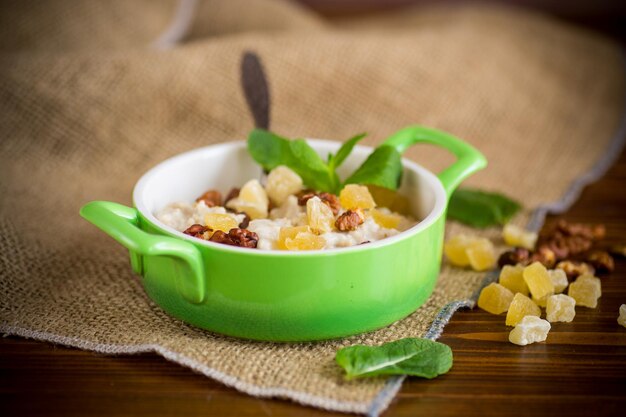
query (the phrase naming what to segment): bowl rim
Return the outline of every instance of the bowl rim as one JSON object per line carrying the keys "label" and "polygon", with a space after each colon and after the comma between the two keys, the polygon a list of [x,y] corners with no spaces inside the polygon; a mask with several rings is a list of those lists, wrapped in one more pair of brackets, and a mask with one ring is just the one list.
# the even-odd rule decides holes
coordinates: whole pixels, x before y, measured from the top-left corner
{"label": "bowl rim", "polygon": [[[245,140],[234,140],[227,142],[222,142],[194,149],[177,154],[158,163],[143,174],[137,182],[133,190],[132,197],[134,206],[143,218],[163,234],[188,241],[195,245],[201,245],[217,251],[236,253],[252,256],[307,257],[323,255],[339,255],[345,253],[367,251],[386,246],[411,238],[429,227],[439,219],[445,212],[448,201],[447,194],[441,182],[435,174],[413,161],[406,158],[402,158],[403,167],[415,172],[425,179],[434,192],[435,204],[431,211],[420,221],[412,227],[393,236],[363,245],[358,245],[328,249],[323,249],[304,251],[291,251],[254,249],[225,245],[192,237],[162,223],[146,206],[143,200],[144,190],[152,177],[158,172],[180,161],[196,155],[223,149],[236,149],[248,146]],[[324,139],[307,138],[306,141],[315,148],[315,145],[323,145],[340,146],[342,142]],[[358,144],[354,149],[363,152],[371,152],[375,148]]]}

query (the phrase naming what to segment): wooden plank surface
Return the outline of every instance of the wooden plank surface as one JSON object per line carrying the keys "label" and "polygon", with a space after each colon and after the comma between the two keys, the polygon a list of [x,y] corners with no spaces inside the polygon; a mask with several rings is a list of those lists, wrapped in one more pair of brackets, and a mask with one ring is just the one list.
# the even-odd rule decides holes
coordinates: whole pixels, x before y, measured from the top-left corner
{"label": "wooden plank surface", "polygon": [[[574,323],[555,323],[546,343],[518,347],[507,342],[508,329],[504,326],[504,317],[491,315],[477,309],[457,312],[439,340],[451,346],[455,356],[455,365],[449,373],[432,381],[409,379],[384,416],[454,416],[523,415],[544,416],[560,414],[568,416],[623,415],[626,408],[626,329],[616,324],[619,305],[626,302],[626,261],[618,258],[615,272],[603,280],[603,294],[597,309],[578,308]],[[0,339],[0,415],[99,416],[217,416],[288,415],[327,416],[336,414],[296,405],[287,401],[258,399],[240,393],[153,354],[130,356],[108,356],[9,337]],[[563,218],[578,222],[603,223],[607,226],[607,243],[626,243],[626,151],[603,179],[586,189],[577,203]]]}

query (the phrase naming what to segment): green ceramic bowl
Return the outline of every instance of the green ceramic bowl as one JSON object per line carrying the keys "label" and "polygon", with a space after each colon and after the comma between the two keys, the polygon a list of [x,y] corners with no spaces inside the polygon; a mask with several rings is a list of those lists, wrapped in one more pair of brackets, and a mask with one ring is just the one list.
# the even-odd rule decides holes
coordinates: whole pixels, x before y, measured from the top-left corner
{"label": "green ceramic bowl", "polygon": [[[198,149],[168,159],[147,172],[138,182],[133,193],[135,209],[111,202],[94,201],[87,204],[80,211],[81,215],[130,250],[132,269],[143,277],[143,285],[148,295],[169,314],[193,325],[222,334],[243,338],[273,341],[307,341],[342,337],[372,330],[385,326],[410,314],[426,301],[435,286],[441,262],[446,207],[450,194],[463,179],[486,165],[485,158],[468,144],[443,132],[418,126],[402,129],[385,142],[401,151],[416,143],[428,143],[444,147],[458,157],[455,163],[436,176],[410,160],[403,160],[404,173],[401,191],[410,198],[412,213],[423,221],[410,229],[390,238],[354,247],[302,252],[255,250],[222,245],[189,237],[159,222],[153,214],[172,201],[190,201],[210,187],[227,190],[261,174],[261,170],[248,155],[245,142],[231,142]],[[344,174],[353,170],[370,154],[371,148],[358,146],[343,165]],[[310,144],[323,156],[338,149],[340,142],[309,140]]]}

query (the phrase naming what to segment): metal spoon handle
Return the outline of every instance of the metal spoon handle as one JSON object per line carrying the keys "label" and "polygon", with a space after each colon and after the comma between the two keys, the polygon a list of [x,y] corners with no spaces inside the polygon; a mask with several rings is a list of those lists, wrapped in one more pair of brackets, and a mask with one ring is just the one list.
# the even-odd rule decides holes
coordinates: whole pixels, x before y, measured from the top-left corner
{"label": "metal spoon handle", "polygon": [[270,122],[270,95],[266,76],[259,58],[256,53],[248,51],[244,53],[241,63],[241,80],[242,86],[247,103],[255,123],[255,127],[268,130]]}

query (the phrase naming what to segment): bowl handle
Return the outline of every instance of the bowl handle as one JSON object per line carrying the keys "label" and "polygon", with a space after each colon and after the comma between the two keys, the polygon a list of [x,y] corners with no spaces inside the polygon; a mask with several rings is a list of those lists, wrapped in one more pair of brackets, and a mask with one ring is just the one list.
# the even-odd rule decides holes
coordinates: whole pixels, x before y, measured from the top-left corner
{"label": "bowl handle", "polygon": [[419,126],[410,126],[395,133],[384,141],[382,145],[394,146],[401,154],[412,145],[420,143],[427,143],[443,147],[453,153],[459,159],[450,166],[437,175],[443,185],[449,199],[452,193],[461,182],[470,175],[475,172],[486,167],[487,161],[485,157],[477,150],[467,143],[451,135],[435,129]]}
{"label": "bowl handle", "polygon": [[192,244],[183,240],[165,236],[149,234],[138,227],[138,213],[136,209],[112,202],[100,201],[92,201],[83,206],[80,211],[81,216],[99,228],[125,247],[131,251],[131,262],[135,273],[142,273],[141,260],[136,254],[152,256],[168,256],[181,259],[188,265],[189,269],[182,279],[177,281],[177,289],[185,299],[194,304],[201,303],[205,296],[204,267],[200,251]]}

